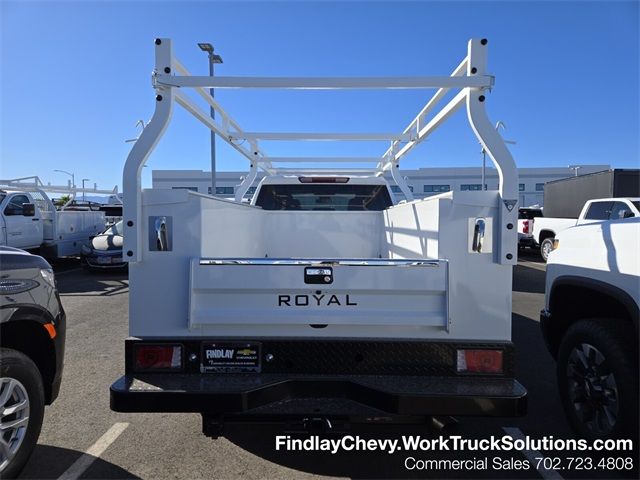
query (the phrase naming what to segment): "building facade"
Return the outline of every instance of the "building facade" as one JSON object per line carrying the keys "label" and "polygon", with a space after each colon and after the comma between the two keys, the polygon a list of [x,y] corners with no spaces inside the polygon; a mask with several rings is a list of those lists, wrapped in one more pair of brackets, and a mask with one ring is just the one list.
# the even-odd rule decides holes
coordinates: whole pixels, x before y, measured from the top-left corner
{"label": "building facade", "polygon": [[[415,170],[401,170],[416,199],[451,191],[482,190],[482,167],[452,167],[450,168],[422,168]],[[570,167],[519,168],[519,201],[521,206],[543,205],[544,183],[573,176],[577,173],[581,175],[609,169],[611,166],[604,165],[575,165]],[[202,193],[211,193],[211,179],[210,172],[199,170],[152,170],[152,188],[188,189]],[[229,198],[234,196],[235,189],[247,172],[216,172],[216,195]],[[496,169],[487,167],[485,171],[485,189],[494,190],[498,188],[498,175]],[[398,201],[405,198],[393,181],[389,178],[392,189]],[[252,195],[257,185],[264,174],[260,174],[247,194]]]}

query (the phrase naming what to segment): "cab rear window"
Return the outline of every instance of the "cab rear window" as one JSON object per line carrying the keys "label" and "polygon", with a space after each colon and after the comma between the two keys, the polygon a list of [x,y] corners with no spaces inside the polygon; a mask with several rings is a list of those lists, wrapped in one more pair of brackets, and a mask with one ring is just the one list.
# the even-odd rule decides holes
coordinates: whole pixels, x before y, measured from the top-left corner
{"label": "cab rear window", "polygon": [[531,220],[535,218],[542,217],[543,215],[542,211],[538,209],[520,209],[519,212],[518,218],[521,219],[526,219]]}
{"label": "cab rear window", "polygon": [[305,184],[262,185],[255,204],[267,210],[348,211],[380,211],[392,206],[392,201],[385,185],[330,184],[320,184],[308,183]]}

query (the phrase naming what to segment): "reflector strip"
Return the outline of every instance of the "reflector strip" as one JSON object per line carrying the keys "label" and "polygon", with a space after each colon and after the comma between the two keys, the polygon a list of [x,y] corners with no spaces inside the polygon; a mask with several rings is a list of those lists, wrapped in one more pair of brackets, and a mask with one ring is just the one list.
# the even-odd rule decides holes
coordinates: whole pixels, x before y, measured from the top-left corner
{"label": "reflector strip", "polygon": [[44,327],[47,331],[51,339],[53,339],[56,337],[57,333],[55,329],[55,326],[51,323],[47,323],[42,325],[44,326]]}
{"label": "reflector strip", "polygon": [[503,373],[503,352],[500,350],[457,350],[457,371],[460,373]]}
{"label": "reflector strip", "polygon": [[134,348],[135,370],[173,369],[180,369],[182,366],[182,347],[179,345],[136,345]]}

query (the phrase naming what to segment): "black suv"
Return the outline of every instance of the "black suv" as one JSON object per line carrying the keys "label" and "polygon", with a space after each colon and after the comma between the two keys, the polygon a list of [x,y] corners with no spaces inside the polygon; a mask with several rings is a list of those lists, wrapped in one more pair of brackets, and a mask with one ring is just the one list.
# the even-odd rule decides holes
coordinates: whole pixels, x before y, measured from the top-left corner
{"label": "black suv", "polygon": [[10,247],[0,247],[0,425],[0,478],[11,478],[17,476],[27,461],[39,437],[44,413],[44,406],[52,403],[58,395],[62,376],[65,336],[65,313],[61,304],[51,266],[41,257]]}

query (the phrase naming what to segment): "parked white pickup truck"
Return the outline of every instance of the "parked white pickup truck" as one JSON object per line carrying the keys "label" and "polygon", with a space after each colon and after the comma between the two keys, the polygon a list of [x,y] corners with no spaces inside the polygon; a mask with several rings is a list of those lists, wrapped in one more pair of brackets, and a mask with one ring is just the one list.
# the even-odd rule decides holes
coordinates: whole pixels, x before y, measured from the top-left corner
{"label": "parked white pickup truck", "polygon": [[0,245],[24,249],[40,249],[42,255],[51,258],[80,255],[82,245],[88,244],[91,237],[101,232],[105,226],[105,217],[104,212],[94,211],[78,211],[56,210],[55,205],[43,190],[0,190]]}
{"label": "parked white pickup truck", "polygon": [[[516,261],[518,179],[514,160],[485,112],[485,100],[494,78],[486,74],[487,39],[469,41],[467,55],[450,77],[390,78],[268,78],[192,76],[173,55],[171,40],[156,38],[155,113],[128,155],[124,171],[124,257],[129,264],[129,337],[125,343],[125,373],[111,387],[111,409],[122,412],[196,412],[202,414],[204,433],[219,436],[224,422],[276,420],[330,428],[332,419],[387,422],[397,418],[423,420],[433,415],[518,416],[526,412],[526,390],[517,382],[511,331],[512,268]],[[247,132],[209,95],[208,87],[334,89],[439,88],[432,99],[400,134]],[[237,189],[235,201],[185,190],[141,189],[141,169],[169,123],[175,103],[183,107],[249,161],[249,174]],[[500,172],[499,191],[448,192],[415,202],[399,170],[400,160],[458,109],[465,108],[471,127]],[[381,157],[335,158],[268,156],[259,144],[259,140],[379,140],[390,146]],[[383,175],[389,171],[409,202],[394,205]],[[267,174],[249,205],[241,201],[260,168]],[[182,92],[193,87],[206,109]],[[432,111],[450,90],[454,93],[440,111]],[[341,168],[317,168],[321,163],[347,164]],[[213,122],[208,107],[214,108],[220,123]],[[278,168],[277,163],[300,165],[296,168]],[[350,168],[356,162],[369,168]]]}
{"label": "parked white pickup truck", "polygon": [[535,247],[535,241],[533,235],[533,222],[535,218],[543,217],[542,209],[539,207],[528,207],[524,208],[520,208],[518,215],[518,248]]}
{"label": "parked white pickup truck", "polygon": [[638,347],[640,296],[640,217],[620,220],[611,220],[578,226],[562,231],[555,240],[555,248],[550,254],[547,266],[545,308],[541,313],[541,328],[549,350],[557,361],[558,385],[566,415],[573,428],[581,435],[589,438],[608,437],[638,438]]}
{"label": "parked white pickup truck", "polygon": [[533,236],[534,240],[539,247],[542,258],[546,261],[553,247],[553,241],[557,234],[563,230],[577,225],[605,220],[610,220],[634,217],[640,217],[640,198],[604,198],[590,200],[586,202],[578,218],[555,218],[541,217],[533,219]]}

